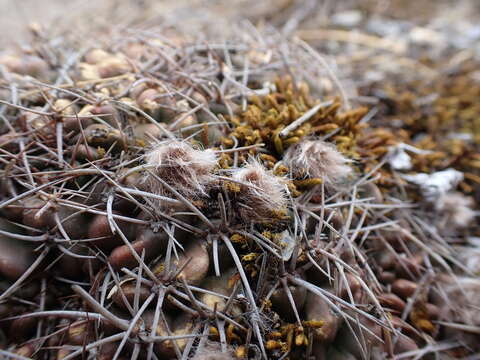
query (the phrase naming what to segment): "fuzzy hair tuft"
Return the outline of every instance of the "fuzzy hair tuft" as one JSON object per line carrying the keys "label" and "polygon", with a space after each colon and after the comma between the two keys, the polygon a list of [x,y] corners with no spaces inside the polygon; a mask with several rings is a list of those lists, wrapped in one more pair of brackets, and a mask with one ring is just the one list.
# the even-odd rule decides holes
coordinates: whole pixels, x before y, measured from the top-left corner
{"label": "fuzzy hair tuft", "polygon": [[[212,172],[217,164],[217,157],[214,151],[210,149],[204,150],[195,149],[192,145],[186,142],[173,140],[169,140],[158,144],[145,154],[145,160],[146,164],[152,166],[154,174],[173,187],[183,195],[188,196],[193,196],[206,195],[207,188],[215,179]],[[146,181],[150,187],[150,191],[161,194],[167,191],[161,183],[150,174],[147,174]]]}
{"label": "fuzzy hair tuft", "polygon": [[440,196],[435,203],[435,208],[442,216],[444,225],[448,228],[462,229],[467,227],[472,222],[475,217],[475,212],[472,208],[474,204],[473,199],[457,192],[448,192]]}
{"label": "fuzzy hair tuft", "polygon": [[284,155],[283,161],[290,169],[292,175],[298,178],[312,177],[313,178],[321,178],[325,184],[330,185],[337,184],[345,179],[352,173],[352,168],[347,164],[351,161],[341,154],[334,145],[320,140],[305,140],[290,147]]}
{"label": "fuzzy hair tuft", "polygon": [[451,279],[444,289],[446,294],[449,299],[456,299],[452,304],[445,304],[446,309],[443,312],[446,320],[476,326],[480,326],[480,298],[478,295],[480,292],[480,279],[471,277],[457,277],[455,280]]}
{"label": "fuzzy hair tuft", "polygon": [[207,341],[203,348],[194,355],[190,360],[232,360],[237,358],[233,355],[234,351],[231,346],[227,346],[227,352],[222,352],[221,346],[217,343],[211,341]]}
{"label": "fuzzy hair tuft", "polygon": [[280,177],[275,175],[256,160],[251,160],[246,166],[232,170],[232,179],[240,184],[240,191],[238,197],[240,204],[239,212],[241,217],[245,220],[265,220],[270,219],[275,212],[285,210],[287,206],[287,201],[285,189],[285,184]]}

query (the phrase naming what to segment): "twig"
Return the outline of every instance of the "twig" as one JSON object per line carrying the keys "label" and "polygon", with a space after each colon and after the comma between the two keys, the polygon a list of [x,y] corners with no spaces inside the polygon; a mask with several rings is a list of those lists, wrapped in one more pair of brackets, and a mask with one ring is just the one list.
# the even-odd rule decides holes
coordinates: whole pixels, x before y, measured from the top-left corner
{"label": "twig", "polygon": [[318,104],[313,107],[306,112],[300,117],[283,129],[279,134],[282,138],[286,136],[291,132],[307,121],[313,116],[321,109],[329,106],[333,104],[333,100],[329,100]]}

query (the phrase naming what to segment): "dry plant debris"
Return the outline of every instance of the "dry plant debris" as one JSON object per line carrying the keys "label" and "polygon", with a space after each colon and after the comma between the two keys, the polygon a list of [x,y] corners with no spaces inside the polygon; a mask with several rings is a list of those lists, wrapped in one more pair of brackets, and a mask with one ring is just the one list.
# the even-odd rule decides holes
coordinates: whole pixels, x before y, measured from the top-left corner
{"label": "dry plant debris", "polygon": [[[360,89],[364,97],[377,97],[374,107],[351,102],[331,70],[310,73],[311,62],[321,56],[303,41],[288,42],[273,31],[264,35],[262,46],[252,40],[262,36],[251,29],[233,43],[196,43],[174,32],[161,35],[152,32],[126,33],[109,47],[88,49],[81,53],[62,48],[58,50],[45,38],[37,38],[36,46],[0,56],[0,172],[0,289],[0,354],[6,358],[65,359],[401,359],[433,356],[468,357],[479,353],[479,293],[478,211],[473,200],[479,196],[480,132],[478,97],[480,89],[473,60],[462,62],[447,77],[426,81],[369,82]],[[345,32],[337,30],[329,35],[341,42],[349,42]],[[369,36],[356,41],[373,41]]]}

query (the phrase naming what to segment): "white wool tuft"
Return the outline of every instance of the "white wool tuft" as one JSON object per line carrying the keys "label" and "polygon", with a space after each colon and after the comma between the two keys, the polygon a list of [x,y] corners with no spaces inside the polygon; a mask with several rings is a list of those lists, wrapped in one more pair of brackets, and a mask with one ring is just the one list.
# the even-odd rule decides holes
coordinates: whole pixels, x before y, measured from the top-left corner
{"label": "white wool tuft", "polygon": [[[447,320],[476,326],[480,326],[480,295],[480,279],[471,277],[459,277],[455,280],[452,279],[450,283],[444,288],[445,292],[449,299],[456,299],[447,310]],[[446,303],[445,306],[449,306]]]}
{"label": "white wool tuft", "polygon": [[443,215],[445,224],[449,227],[460,228],[465,228],[470,224],[475,217],[475,212],[472,208],[474,203],[473,199],[457,192],[449,192],[439,196],[435,203],[435,207],[438,212]]}
{"label": "white wool tuft", "polygon": [[[145,154],[145,160],[146,164],[152,166],[154,174],[173,187],[183,195],[191,196],[200,195],[205,195],[207,188],[215,179],[212,173],[217,163],[217,157],[214,151],[210,149],[204,150],[199,150],[192,147],[189,143],[175,140],[170,140],[157,145]],[[151,174],[147,174],[146,180],[151,187],[150,191],[161,193],[166,192],[161,183],[157,180]]]}
{"label": "white wool tuft", "polygon": [[463,173],[452,168],[429,174],[425,173],[421,173],[410,175],[401,175],[404,179],[420,187],[421,192],[427,201],[436,201],[438,197],[456,188],[459,183],[463,180]]}
{"label": "white wool tuft", "polygon": [[232,179],[239,183],[241,190],[237,198],[241,201],[239,212],[242,218],[246,220],[252,220],[252,217],[258,219],[264,220],[272,217],[272,212],[286,209],[287,205],[287,200],[285,190],[285,185],[281,177],[275,176],[272,172],[268,170],[255,159],[242,168],[232,170]]}
{"label": "white wool tuft", "polygon": [[461,247],[457,248],[459,256],[459,261],[473,274],[480,276],[480,248],[472,247],[468,247],[464,246],[466,247]]}
{"label": "white wool tuft", "polygon": [[320,140],[305,140],[289,148],[284,155],[283,159],[285,163],[290,169],[293,175],[297,177],[310,177],[323,179],[324,183],[331,185],[336,184],[342,181],[352,173],[352,168],[347,164],[351,161],[345,157],[338,151],[334,145]]}
{"label": "white wool tuft", "polygon": [[233,360],[238,359],[229,353],[221,353],[218,351],[206,351],[192,357],[192,360]]}
{"label": "white wool tuft", "polygon": [[229,345],[227,345],[227,352],[222,352],[221,345],[217,343],[211,341],[207,341],[203,348],[194,355],[190,360],[232,360],[237,358],[233,355],[235,350]]}

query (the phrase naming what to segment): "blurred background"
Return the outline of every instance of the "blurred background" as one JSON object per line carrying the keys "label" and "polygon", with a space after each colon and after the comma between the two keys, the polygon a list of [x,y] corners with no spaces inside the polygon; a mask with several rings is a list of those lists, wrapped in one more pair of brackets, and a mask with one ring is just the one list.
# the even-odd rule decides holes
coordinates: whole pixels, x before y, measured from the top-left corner
{"label": "blurred background", "polygon": [[478,23],[480,11],[480,1],[472,0],[363,0],[359,1],[347,0],[234,0],[230,1],[208,0],[106,0],[100,1],[64,0],[0,0],[0,45],[4,46],[28,40],[28,28],[33,24],[42,25],[48,35],[52,36],[67,33],[74,34],[80,37],[100,36],[117,28],[135,26],[162,25],[166,23],[181,29],[196,31],[201,27],[208,27],[211,33],[225,35],[232,30],[231,23],[246,19],[254,24],[265,21],[287,32],[304,29],[312,29],[330,26],[353,27],[364,25],[366,17],[376,20],[376,24],[366,28],[370,32],[396,32],[405,23],[424,25],[434,22],[439,26],[454,24],[467,36],[480,33]]}

